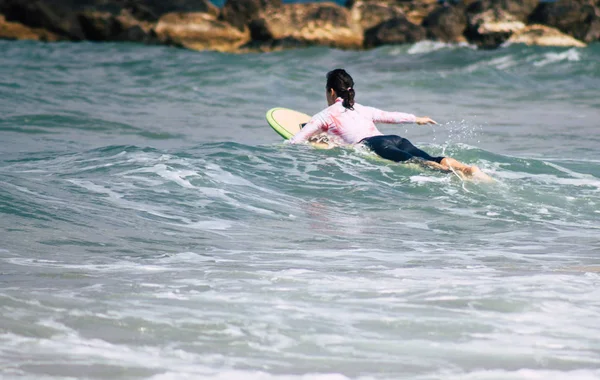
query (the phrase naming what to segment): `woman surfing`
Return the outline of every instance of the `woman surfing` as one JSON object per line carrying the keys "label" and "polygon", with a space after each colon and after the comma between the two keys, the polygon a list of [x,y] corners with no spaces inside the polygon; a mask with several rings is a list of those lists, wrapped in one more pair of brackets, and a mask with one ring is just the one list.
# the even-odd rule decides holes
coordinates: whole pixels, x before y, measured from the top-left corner
{"label": "woman surfing", "polygon": [[327,73],[326,96],[328,107],[312,117],[310,121],[296,134],[289,141],[292,145],[309,141],[313,136],[323,133],[327,134],[328,139],[337,145],[345,146],[363,144],[378,155],[383,158],[397,162],[417,161],[431,168],[447,171],[457,171],[465,177],[486,181],[492,181],[491,177],[484,173],[476,166],[466,165],[450,157],[434,157],[416,147],[407,139],[397,135],[383,135],[377,128],[375,123],[401,124],[399,123],[438,124],[428,117],[418,117],[412,114],[397,112],[388,112],[376,108],[360,105],[354,101],[355,93],[353,79],[344,69],[336,69]]}

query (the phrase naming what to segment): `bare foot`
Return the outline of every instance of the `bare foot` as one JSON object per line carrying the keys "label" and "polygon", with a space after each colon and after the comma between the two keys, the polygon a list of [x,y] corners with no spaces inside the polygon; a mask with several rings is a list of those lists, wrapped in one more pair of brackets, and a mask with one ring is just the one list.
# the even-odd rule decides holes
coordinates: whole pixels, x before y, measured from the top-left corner
{"label": "bare foot", "polygon": [[483,172],[476,166],[469,166],[449,157],[444,157],[439,164],[433,161],[416,160],[415,162],[427,167],[445,172],[452,172],[462,179],[465,180],[472,180],[489,183],[494,182],[494,179]]}
{"label": "bare foot", "polygon": [[469,168],[469,174],[471,178],[480,182],[484,182],[489,183],[494,182],[494,179],[482,171],[476,166],[472,166],[470,167]]}

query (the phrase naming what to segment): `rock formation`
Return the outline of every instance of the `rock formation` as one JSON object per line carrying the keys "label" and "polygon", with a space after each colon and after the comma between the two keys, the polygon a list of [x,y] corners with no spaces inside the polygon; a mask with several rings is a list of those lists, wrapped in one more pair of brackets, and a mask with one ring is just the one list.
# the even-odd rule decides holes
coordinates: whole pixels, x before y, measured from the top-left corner
{"label": "rock formation", "polygon": [[436,40],[444,42],[454,43],[465,42],[466,40],[464,33],[467,27],[467,19],[464,7],[460,6],[444,5],[434,10],[423,20],[422,24],[425,28],[427,32],[427,39]]}
{"label": "rock formation", "polygon": [[249,25],[254,47],[277,46],[301,46],[318,45],[348,49],[361,47],[363,40],[362,28],[357,24],[353,22],[350,13],[347,9],[332,3],[300,3],[296,4],[286,4],[276,8],[268,8],[260,13]]}
{"label": "rock formation", "polygon": [[3,39],[14,40],[24,39],[50,42],[59,41],[64,38],[58,35],[41,28],[32,28],[17,22],[8,22],[3,15],[0,15],[0,35]]}
{"label": "rock formation", "polygon": [[550,3],[531,0],[349,0],[345,6],[325,2],[285,4],[280,0],[227,0],[221,10],[206,0],[0,0],[0,39],[29,39],[43,41],[126,41],[153,44],[165,44],[200,50],[213,50],[233,52],[259,51],[319,45],[345,49],[373,48],[381,45],[411,43],[425,39],[454,43],[467,41],[482,48],[496,48],[509,43],[554,44],[560,46],[584,46],[577,39],[587,42],[600,41],[600,0],[559,0]]}
{"label": "rock formation", "polygon": [[162,16],[153,29],[157,39],[162,43],[170,45],[174,45],[196,50],[234,51],[242,45],[250,40],[250,33],[246,30],[241,31],[233,26],[222,21],[216,19],[215,15],[208,13],[196,12],[178,13],[169,13]]}
{"label": "rock formation", "polygon": [[426,29],[411,22],[405,17],[401,16],[389,20],[382,23],[365,31],[365,38],[364,43],[365,47],[370,48],[383,45],[411,43],[423,40],[426,38]]}
{"label": "rock formation", "polygon": [[401,17],[405,17],[405,13],[400,6],[393,2],[386,1],[358,0],[347,3],[346,5],[350,10],[352,21],[359,24],[365,31],[393,18]]}
{"label": "rock formation", "polygon": [[565,34],[554,28],[542,25],[530,25],[514,33],[505,43],[506,45],[511,44],[521,44],[541,46],[581,47],[585,47],[586,44],[570,36]]}
{"label": "rock formation", "polygon": [[591,42],[600,40],[600,1],[584,0],[559,0],[552,3],[545,3],[541,4],[530,17],[530,22],[554,27],[565,33],[585,42]]}

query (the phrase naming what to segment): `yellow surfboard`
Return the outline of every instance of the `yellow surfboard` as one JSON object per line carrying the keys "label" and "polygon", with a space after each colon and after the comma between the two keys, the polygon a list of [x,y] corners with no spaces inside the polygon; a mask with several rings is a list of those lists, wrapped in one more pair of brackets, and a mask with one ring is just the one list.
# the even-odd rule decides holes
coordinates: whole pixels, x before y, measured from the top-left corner
{"label": "yellow surfboard", "polygon": [[[269,125],[282,137],[287,140],[291,139],[295,134],[299,132],[304,125],[311,119],[311,116],[301,112],[290,109],[280,107],[269,109],[266,114],[266,118]],[[317,148],[328,149],[332,147],[327,142],[326,136],[316,136],[316,138],[311,139],[310,143]]]}

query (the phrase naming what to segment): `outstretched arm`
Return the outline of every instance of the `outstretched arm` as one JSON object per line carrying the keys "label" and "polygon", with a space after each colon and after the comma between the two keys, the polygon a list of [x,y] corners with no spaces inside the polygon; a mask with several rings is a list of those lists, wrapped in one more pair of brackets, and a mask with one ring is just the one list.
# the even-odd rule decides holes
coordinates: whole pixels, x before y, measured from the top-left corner
{"label": "outstretched arm", "polygon": [[431,124],[437,124],[436,122],[428,117],[418,117],[412,114],[405,113],[399,112],[391,112],[385,111],[372,107],[364,107],[371,115],[373,122],[378,123],[398,124],[403,123]]}
{"label": "outstretched arm", "polygon": [[303,143],[307,141],[316,134],[321,132],[326,131],[327,125],[325,120],[321,114],[317,114],[297,133],[289,140],[289,143],[294,144]]}
{"label": "outstretched arm", "polygon": [[438,124],[437,122],[432,119],[428,117],[416,117],[416,121],[415,122],[420,125],[427,124]]}

